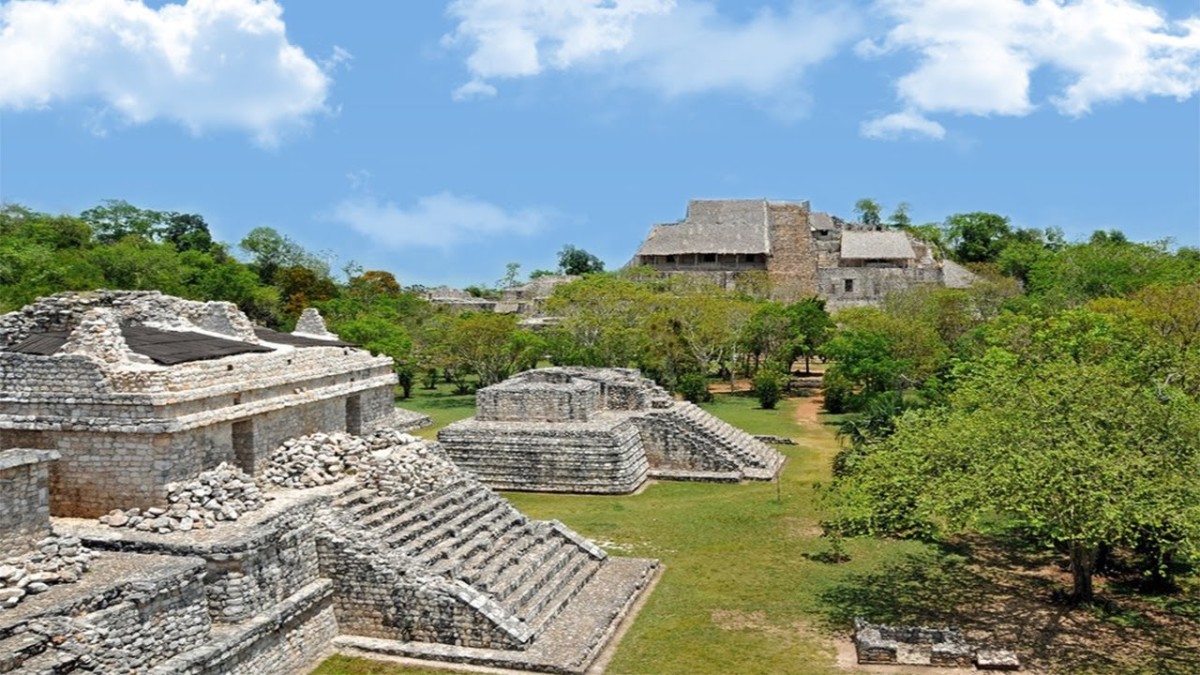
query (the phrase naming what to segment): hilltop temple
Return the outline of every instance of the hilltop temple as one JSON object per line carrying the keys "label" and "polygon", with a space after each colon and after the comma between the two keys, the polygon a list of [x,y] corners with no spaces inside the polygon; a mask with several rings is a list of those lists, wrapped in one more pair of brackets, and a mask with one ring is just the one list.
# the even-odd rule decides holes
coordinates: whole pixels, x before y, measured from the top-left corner
{"label": "hilltop temple", "polygon": [[634,256],[630,264],[648,266],[665,273],[701,276],[725,288],[736,288],[739,278],[748,273],[765,274],[770,283],[772,297],[787,301],[815,295],[825,299],[830,308],[877,303],[889,292],[923,284],[964,287],[973,282],[973,274],[950,260],[936,260],[927,244],[903,231],[881,231],[812,210],[808,202],[753,200],[694,200],[689,202],[685,218],[679,222],[654,225]]}

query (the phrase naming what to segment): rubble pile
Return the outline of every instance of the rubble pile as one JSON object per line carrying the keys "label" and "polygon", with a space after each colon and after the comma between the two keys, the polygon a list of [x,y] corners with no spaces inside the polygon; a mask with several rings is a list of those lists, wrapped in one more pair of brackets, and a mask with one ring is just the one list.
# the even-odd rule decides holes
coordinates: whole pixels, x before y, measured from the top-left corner
{"label": "rubble pile", "polygon": [[416,437],[392,429],[380,429],[368,436],[358,436],[342,432],[312,434],[286,441],[272,453],[268,465],[263,474],[264,481],[272,486],[286,488],[310,488],[329,484],[360,471],[360,466],[370,453],[394,447],[422,443]]}
{"label": "rubble pile", "polygon": [[145,509],[135,508],[125,510],[117,509],[99,518],[100,522],[113,527],[125,527],[162,534],[212,528],[222,521],[237,521],[244,513],[260,509],[269,498],[264,495],[252,477],[231,464],[223,463],[213,469],[203,472],[193,479],[165,485],[165,507],[158,506]]}
{"label": "rubble pile", "polygon": [[28,596],[45,592],[55,585],[77,582],[89,568],[90,564],[99,554],[83,546],[78,538],[50,536],[38,542],[34,551],[24,555],[0,560],[0,610],[13,608]]}
{"label": "rubble pile", "polygon": [[377,490],[411,499],[436,490],[461,476],[461,472],[451,461],[440,445],[414,439],[414,443],[398,444],[370,452],[370,461],[365,463],[359,477],[360,483]]}

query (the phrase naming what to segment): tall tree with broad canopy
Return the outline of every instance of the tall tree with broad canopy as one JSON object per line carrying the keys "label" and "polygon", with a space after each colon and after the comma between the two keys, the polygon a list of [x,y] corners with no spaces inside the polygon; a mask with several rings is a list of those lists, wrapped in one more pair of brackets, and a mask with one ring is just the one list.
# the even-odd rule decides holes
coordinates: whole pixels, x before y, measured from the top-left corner
{"label": "tall tree with broad canopy", "polygon": [[558,255],[559,266],[558,270],[560,274],[571,275],[581,275],[602,272],[604,271],[604,263],[596,256],[572,245],[565,245]]}
{"label": "tall tree with broad canopy", "polygon": [[909,411],[897,420],[895,433],[859,457],[835,483],[832,495],[843,529],[881,534],[937,535],[986,530],[999,521],[1014,525],[1041,544],[1065,547],[1070,553],[1073,600],[1087,603],[1094,598],[1093,576],[1099,547],[1145,545],[1147,538],[1159,549],[1194,555],[1200,542],[1200,458],[1200,403],[1176,388],[1140,386],[1114,367],[1063,359],[1023,368],[1020,356],[995,348],[971,364],[945,408]]}

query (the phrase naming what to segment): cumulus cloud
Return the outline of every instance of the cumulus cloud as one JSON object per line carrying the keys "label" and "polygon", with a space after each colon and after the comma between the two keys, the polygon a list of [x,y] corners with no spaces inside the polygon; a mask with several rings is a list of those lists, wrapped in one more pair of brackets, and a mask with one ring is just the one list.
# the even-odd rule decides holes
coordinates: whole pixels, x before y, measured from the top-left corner
{"label": "cumulus cloud", "polygon": [[895,86],[906,111],[864,125],[864,135],[891,119],[893,126],[930,113],[1024,116],[1042,104],[1031,99],[1031,79],[1035,71],[1043,68],[1054,72],[1056,85],[1047,102],[1064,115],[1081,116],[1100,103],[1165,95],[1183,100],[1200,91],[1200,15],[1172,21],[1155,7],[1132,0],[1037,0],[1031,4],[1018,0],[882,0],[876,5],[896,24],[881,41],[860,43],[856,49],[861,56],[872,57],[913,50],[923,57],[916,69],[900,78]]}
{"label": "cumulus cloud", "polygon": [[[197,134],[210,129],[236,129],[250,131],[262,144],[274,144],[283,133],[302,124],[313,114],[324,110],[331,79],[328,72],[287,39],[281,6],[273,0],[194,0],[153,9],[136,0],[13,0],[0,6],[0,109],[37,109],[75,100],[90,103],[126,123],[139,124],[159,119],[172,120]],[[349,53],[338,48],[326,63],[330,69],[349,59]]]}
{"label": "cumulus cloud", "polygon": [[936,139],[942,139],[945,135],[945,128],[940,124],[912,111],[902,111],[864,122],[860,127],[860,132],[864,137],[888,140],[895,140],[908,137],[922,137]]}
{"label": "cumulus cloud", "polygon": [[762,96],[788,96],[807,67],[829,58],[858,31],[858,20],[847,9],[815,10],[795,1],[782,13],[763,8],[744,21],[721,15],[715,3],[700,0],[458,0],[449,4],[448,14],[459,23],[454,32],[444,38],[445,45],[470,48],[466,64],[472,79],[455,93],[456,98],[495,94],[494,79],[536,76],[548,69],[605,68],[620,81],[649,88],[669,97],[718,90],[734,90]]}
{"label": "cumulus cloud", "polygon": [[504,236],[525,236],[533,234],[546,226],[552,214],[540,209],[525,209],[510,211],[491,203],[468,196],[459,196],[447,191],[421,198],[412,206],[404,207],[367,195],[359,195],[341,202],[331,213],[332,220],[349,227],[388,248],[450,248],[457,244]]}

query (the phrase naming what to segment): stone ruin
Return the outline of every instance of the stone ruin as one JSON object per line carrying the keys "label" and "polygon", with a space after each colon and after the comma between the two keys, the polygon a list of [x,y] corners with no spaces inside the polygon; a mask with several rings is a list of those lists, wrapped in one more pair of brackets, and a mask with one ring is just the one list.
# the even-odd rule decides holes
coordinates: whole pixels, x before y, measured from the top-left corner
{"label": "stone ruin", "polygon": [[451,461],[438,446],[390,428],[420,421],[393,409],[391,362],[339,342],[311,312],[292,335],[262,332],[226,303],[194,303],[153,293],[105,292],[54,296],[0,319],[0,439],[27,446],[0,451],[0,673],[270,674],[304,672],[332,653],[377,654],[561,673],[585,672],[658,573],[657,561],[614,558],[558,522],[532,521]]}
{"label": "stone ruin", "polygon": [[977,667],[982,670],[1018,670],[1021,665],[1016,654],[1006,650],[980,648],[967,642],[960,629],[949,627],[934,628],[919,626],[892,626],[870,623],[858,617],[855,621],[855,647],[858,664],[875,665],[892,664],[963,668]]}
{"label": "stone ruin", "polygon": [[528,371],[477,392],[476,416],[447,426],[437,436],[451,458],[495,489],[595,493],[629,493],[637,490],[648,478],[727,482],[773,479],[784,465],[784,456],[754,437],[722,421],[692,403],[674,400],[667,392],[634,370],[607,368],[550,368]]}

